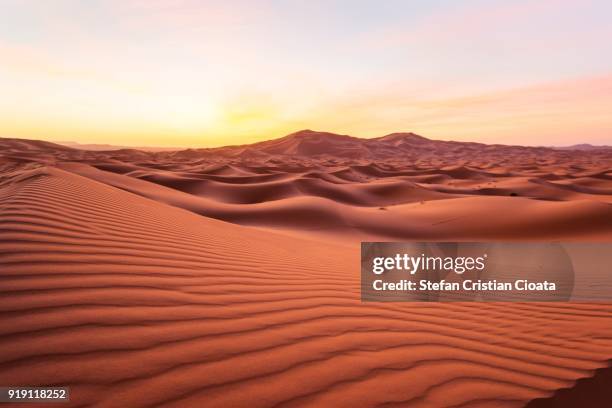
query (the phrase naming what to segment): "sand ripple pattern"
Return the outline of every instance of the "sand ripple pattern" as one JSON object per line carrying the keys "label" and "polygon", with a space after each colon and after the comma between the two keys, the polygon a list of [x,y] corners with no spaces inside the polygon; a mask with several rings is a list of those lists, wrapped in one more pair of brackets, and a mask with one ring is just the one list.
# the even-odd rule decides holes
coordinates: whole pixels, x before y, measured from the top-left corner
{"label": "sand ripple pattern", "polygon": [[358,407],[390,406],[429,407],[517,407],[566,387],[604,367],[612,356],[612,306],[581,304],[425,304],[362,304],[359,300],[358,251],[214,220],[53,167],[24,166],[5,169],[0,184],[0,385],[69,385],[73,388],[71,406],[124,407],[155,406],[195,407]]}

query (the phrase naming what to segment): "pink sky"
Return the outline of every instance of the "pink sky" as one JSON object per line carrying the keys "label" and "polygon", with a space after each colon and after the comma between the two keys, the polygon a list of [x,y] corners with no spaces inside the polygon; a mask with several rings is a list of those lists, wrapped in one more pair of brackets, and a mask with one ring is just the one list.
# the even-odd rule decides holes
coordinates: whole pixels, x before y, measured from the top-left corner
{"label": "pink sky", "polygon": [[398,131],[412,131],[431,138],[533,145],[612,144],[612,56],[609,50],[611,4],[606,1],[551,0],[543,1],[345,1],[306,2],[278,1],[113,0],[89,2],[61,0],[51,2],[5,0],[0,15],[0,136],[142,146],[212,146],[250,142],[277,137],[304,128],[371,137]]}

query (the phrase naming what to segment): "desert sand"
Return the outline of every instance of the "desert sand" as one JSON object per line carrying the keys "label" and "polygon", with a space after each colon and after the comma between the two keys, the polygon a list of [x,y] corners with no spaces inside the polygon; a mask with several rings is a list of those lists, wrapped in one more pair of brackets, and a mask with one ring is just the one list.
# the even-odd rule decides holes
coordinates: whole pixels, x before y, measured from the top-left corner
{"label": "desert sand", "polygon": [[304,130],[283,138],[247,146],[155,152],[133,150],[87,151],[39,141],[0,138],[0,314],[0,385],[66,385],[72,387],[71,406],[127,407],[150,406],[260,407],[283,406],[350,407],[364,406],[467,407],[574,406],[571,401],[610,401],[592,390],[594,384],[609,382],[612,353],[612,305],[571,303],[360,303],[359,241],[368,240],[612,241],[612,148],[574,150],[432,141],[413,134],[395,134],[368,140]]}

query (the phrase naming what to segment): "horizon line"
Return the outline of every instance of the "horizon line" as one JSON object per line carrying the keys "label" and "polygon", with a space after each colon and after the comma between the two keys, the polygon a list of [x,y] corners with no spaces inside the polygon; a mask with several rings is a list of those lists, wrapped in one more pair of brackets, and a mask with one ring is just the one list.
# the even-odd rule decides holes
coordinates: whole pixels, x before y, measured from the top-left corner
{"label": "horizon line", "polygon": [[190,145],[176,146],[116,144],[101,142],[79,142],[71,140],[50,140],[17,136],[0,136],[0,138],[39,141],[44,141],[66,146],[66,145],[85,146],[107,146],[115,148],[144,149],[161,149],[169,151],[175,150],[200,149],[214,149],[230,147],[248,146],[263,142],[281,139],[285,137],[303,132],[324,133],[340,136],[346,136],[358,139],[367,140],[380,138],[395,134],[412,134],[432,141],[447,142],[472,143],[478,143],[486,145],[498,145],[553,148],[564,148],[578,146],[607,147],[612,147],[612,145],[604,144],[595,144],[584,142],[560,145],[516,144],[507,144],[502,142],[490,143],[481,141],[471,140],[440,139],[427,137],[411,131],[398,131],[389,133],[379,136],[366,137],[320,130],[315,130],[306,128],[275,137],[254,141],[250,143],[220,145],[216,146],[200,146]]}

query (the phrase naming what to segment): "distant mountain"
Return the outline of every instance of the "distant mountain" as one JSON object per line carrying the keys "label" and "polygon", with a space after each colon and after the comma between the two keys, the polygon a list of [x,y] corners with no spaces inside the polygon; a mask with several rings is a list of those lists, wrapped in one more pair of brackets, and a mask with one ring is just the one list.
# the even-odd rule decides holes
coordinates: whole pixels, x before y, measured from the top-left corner
{"label": "distant mountain", "polygon": [[552,147],[559,150],[579,150],[584,151],[599,150],[603,150],[612,149],[612,146],[602,145],[597,146],[589,144],[577,144],[575,145],[563,147]]}
{"label": "distant mountain", "polygon": [[93,151],[108,151],[130,149],[145,151],[157,152],[162,151],[175,151],[182,150],[182,148],[171,148],[159,147],[135,147],[121,146],[106,144],[84,144],[76,142],[66,141],[56,141],[57,144],[77,149]]}
{"label": "distant mountain", "polygon": [[309,130],[302,130],[278,139],[256,143],[251,145],[249,149],[270,154],[294,155],[305,156],[328,155],[344,157],[353,157],[362,156],[368,152],[364,147],[365,139],[325,132],[320,132]]}
{"label": "distant mountain", "polygon": [[210,148],[173,149],[169,148],[130,148],[101,144],[88,145],[71,142],[56,143],[18,139],[0,139],[0,147],[7,153],[19,151],[22,157],[25,150],[33,154],[43,151],[55,158],[68,159],[91,159],[101,156],[118,159],[138,157],[143,160],[154,159],[170,159],[180,161],[204,159],[204,160],[227,159],[264,159],[276,156],[303,158],[336,158],[348,160],[373,160],[402,159],[417,160],[426,158],[434,160],[442,156],[464,160],[487,156],[502,160],[509,155],[516,154],[534,158],[543,153],[554,152],[559,157],[570,154],[607,154],[612,153],[612,147],[583,144],[566,147],[533,147],[451,141],[432,140],[413,133],[394,133],[379,137],[367,139],[306,129],[279,138],[250,144]]}
{"label": "distant mountain", "polygon": [[[319,156],[329,156],[347,158],[368,158],[373,159],[397,157],[408,157],[428,152],[433,153],[437,151],[453,151],[457,149],[486,149],[489,145],[478,143],[433,140],[411,133],[394,133],[380,137],[367,139],[345,135],[309,130],[302,130],[277,139],[240,146],[231,146],[204,150],[227,156],[234,156],[247,150],[261,154],[310,157]],[[506,148],[517,148],[524,149],[523,147],[506,146]]]}

